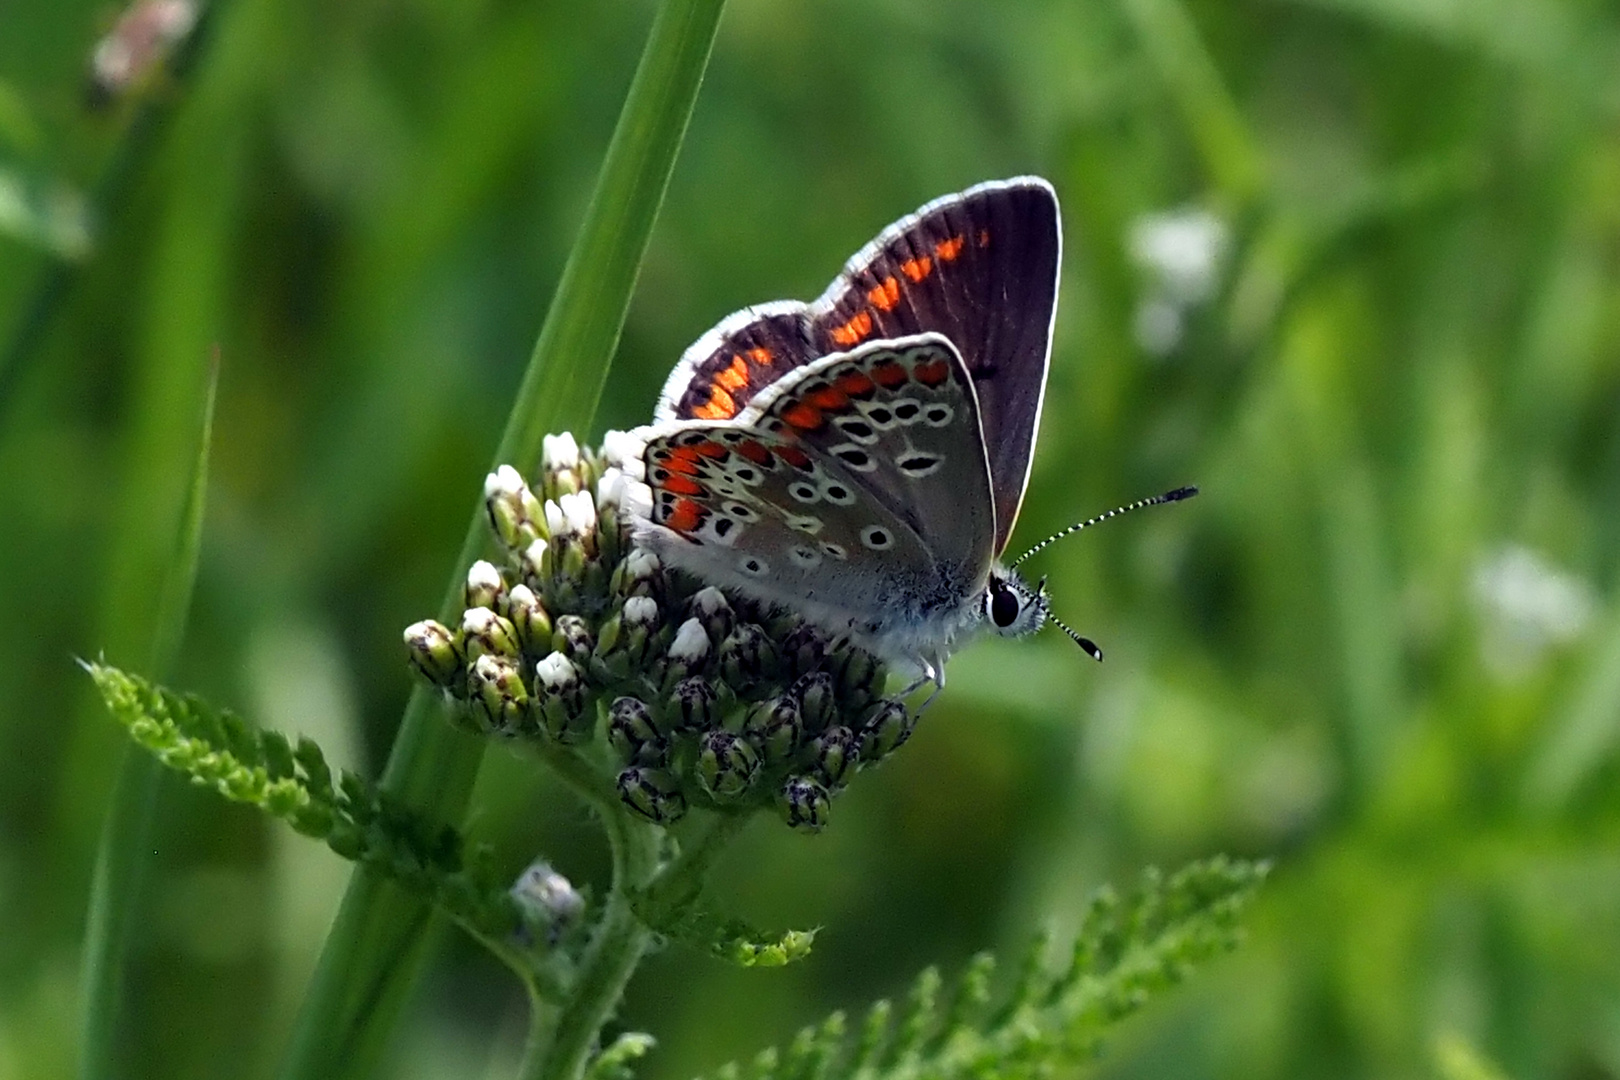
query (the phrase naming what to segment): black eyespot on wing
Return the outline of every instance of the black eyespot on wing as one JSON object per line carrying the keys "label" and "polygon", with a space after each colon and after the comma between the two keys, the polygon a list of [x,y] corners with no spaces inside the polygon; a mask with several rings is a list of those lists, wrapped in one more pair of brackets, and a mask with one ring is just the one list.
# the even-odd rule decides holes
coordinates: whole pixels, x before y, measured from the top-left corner
{"label": "black eyespot on wing", "polygon": [[856,449],[845,449],[837,452],[837,456],[846,463],[857,469],[865,468],[871,461],[870,456],[864,451]]}
{"label": "black eyespot on wing", "polygon": [[1020,608],[1018,598],[1011,589],[999,588],[992,593],[990,608],[990,615],[996,626],[1002,628],[1009,627],[1017,620]]}
{"label": "black eyespot on wing", "polygon": [[915,417],[921,409],[916,403],[908,402],[895,407],[894,412],[895,418],[904,421],[909,421]]}

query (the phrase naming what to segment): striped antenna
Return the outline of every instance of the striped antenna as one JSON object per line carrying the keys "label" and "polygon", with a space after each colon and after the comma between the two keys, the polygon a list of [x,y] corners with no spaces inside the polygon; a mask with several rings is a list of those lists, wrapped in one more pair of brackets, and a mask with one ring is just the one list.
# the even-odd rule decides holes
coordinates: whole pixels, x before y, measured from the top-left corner
{"label": "striped antenna", "polygon": [[1047,618],[1067,635],[1085,652],[1098,662],[1102,662],[1103,654],[1099,647],[1092,641],[1078,633],[1066,624],[1053,613],[1050,608],[1043,604],[1043,609]]}
{"label": "striped antenna", "polygon": [[[1063,529],[1040,542],[1015,559],[1009,566],[1017,567],[1031,556],[1057,541],[1082,530],[1128,512],[1151,506],[1181,501],[1198,494],[1198,487],[1188,486],[1121,506],[1087,520]],[[1101,655],[1094,645],[1052,617],[1054,621],[1090,653],[1100,660]]]}

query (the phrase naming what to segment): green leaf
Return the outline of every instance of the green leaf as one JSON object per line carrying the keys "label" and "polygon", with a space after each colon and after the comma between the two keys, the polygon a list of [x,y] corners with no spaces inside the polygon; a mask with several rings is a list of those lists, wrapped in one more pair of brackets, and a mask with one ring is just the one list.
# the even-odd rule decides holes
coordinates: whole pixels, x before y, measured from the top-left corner
{"label": "green leaf", "polygon": [[639,1032],[624,1032],[613,1043],[599,1053],[587,1068],[586,1080],[631,1080],[634,1074],[630,1064],[644,1056],[655,1046],[655,1039],[650,1035]]}
{"label": "green leaf", "polygon": [[[118,1033],[125,956],[130,946],[130,925],[138,915],[149,854],[155,794],[161,773],[149,756],[126,752],[122,760],[99,842],[91,887],[82,970],[84,1009],[81,1019],[81,1077],[90,1078],[114,1075],[119,1058]],[[161,671],[173,667],[183,641],[199,561],[219,369],[217,353],[209,370],[185,502],[180,512],[176,540],[159,596],[157,616],[152,625],[151,657],[154,668]],[[151,738],[161,730],[142,717],[141,729]]]}
{"label": "green leaf", "polygon": [[335,794],[323,754],[313,742],[300,739],[296,755],[280,733],[254,731],[233,714],[215,709],[197,697],[178,695],[106,664],[86,663],[87,669],[108,707],[136,743],[164,765],[231,800],[255,806],[324,842],[340,855],[367,866],[435,904],[525,974],[532,962],[505,943],[521,926],[519,909],[489,860],[468,847],[458,831],[425,817],[359,776],[345,771]]}
{"label": "green leaf", "polygon": [[718,916],[695,905],[673,912],[642,894],[631,904],[637,916],[649,929],[718,958],[745,967],[780,967],[808,956],[818,930],[761,931],[740,920]]}
{"label": "green leaf", "polygon": [[[1190,865],[1167,880],[1151,870],[1131,897],[1121,901],[1106,889],[1093,898],[1071,950],[1059,966],[1049,960],[1049,939],[1038,937],[1026,954],[1021,972],[999,1008],[989,1009],[993,959],[986,953],[975,958],[957,981],[949,1008],[941,1012],[942,980],[933,967],[917,978],[899,1018],[887,1001],[874,1005],[856,1037],[846,1035],[843,1014],[837,1012],[818,1028],[804,1028],[785,1052],[771,1047],[755,1058],[752,1080],[834,1080],[858,1076],[863,1080],[960,1080],[997,1076],[1035,1076],[1094,1057],[1103,1032],[1157,993],[1178,983],[1198,964],[1235,946],[1237,918],[1267,872],[1266,865],[1218,858]],[[713,1073],[713,1080],[727,1080],[739,1074],[734,1064]]]}

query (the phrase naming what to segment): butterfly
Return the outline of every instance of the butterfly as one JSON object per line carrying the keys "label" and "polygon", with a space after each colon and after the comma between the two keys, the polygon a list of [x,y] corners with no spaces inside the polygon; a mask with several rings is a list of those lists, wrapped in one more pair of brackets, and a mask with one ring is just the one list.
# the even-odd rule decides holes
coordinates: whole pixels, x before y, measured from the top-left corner
{"label": "butterfly", "polygon": [[[721,588],[794,612],[815,626],[944,687],[944,661],[959,644],[984,628],[1009,637],[1034,632],[1051,617],[1042,584],[1032,586],[1001,561],[1027,485],[1049,368],[1062,249],[1060,206],[1049,182],[1028,176],[981,184],[936,200],[891,225],[852,257],[821,297],[809,303],[782,301],[746,308],[721,321],[685,352],[663,388],[652,425],[637,430],[647,488],[636,516],[636,539],[671,565]],[[1064,626],[1065,631],[1099,660],[1096,646]],[[1183,497],[1186,489],[1141,504]]]}

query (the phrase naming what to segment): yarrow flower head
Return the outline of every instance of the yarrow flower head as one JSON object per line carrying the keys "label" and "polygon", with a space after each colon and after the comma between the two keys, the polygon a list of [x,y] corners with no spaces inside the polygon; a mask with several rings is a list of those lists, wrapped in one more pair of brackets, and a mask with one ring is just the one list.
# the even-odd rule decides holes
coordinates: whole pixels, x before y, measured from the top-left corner
{"label": "yarrow flower head", "polygon": [[[773,810],[793,827],[813,831],[826,825],[832,800],[858,773],[878,763],[910,737],[917,715],[903,699],[883,696],[888,673],[877,659],[846,642],[832,641],[788,611],[766,608],[665,568],[655,554],[634,544],[629,526],[636,506],[650,503],[638,439],[610,431],[599,450],[584,449],[569,435],[546,437],[539,472],[527,479],[513,466],[501,466],[485,480],[484,502],[497,555],[470,567],[465,588],[466,610],[453,628],[429,619],[412,624],[403,634],[411,667],[452,701],[454,721],[469,732],[558,748],[606,770],[627,811],[669,825],[691,810]],[[548,871],[537,870],[522,892],[537,894]]]}

